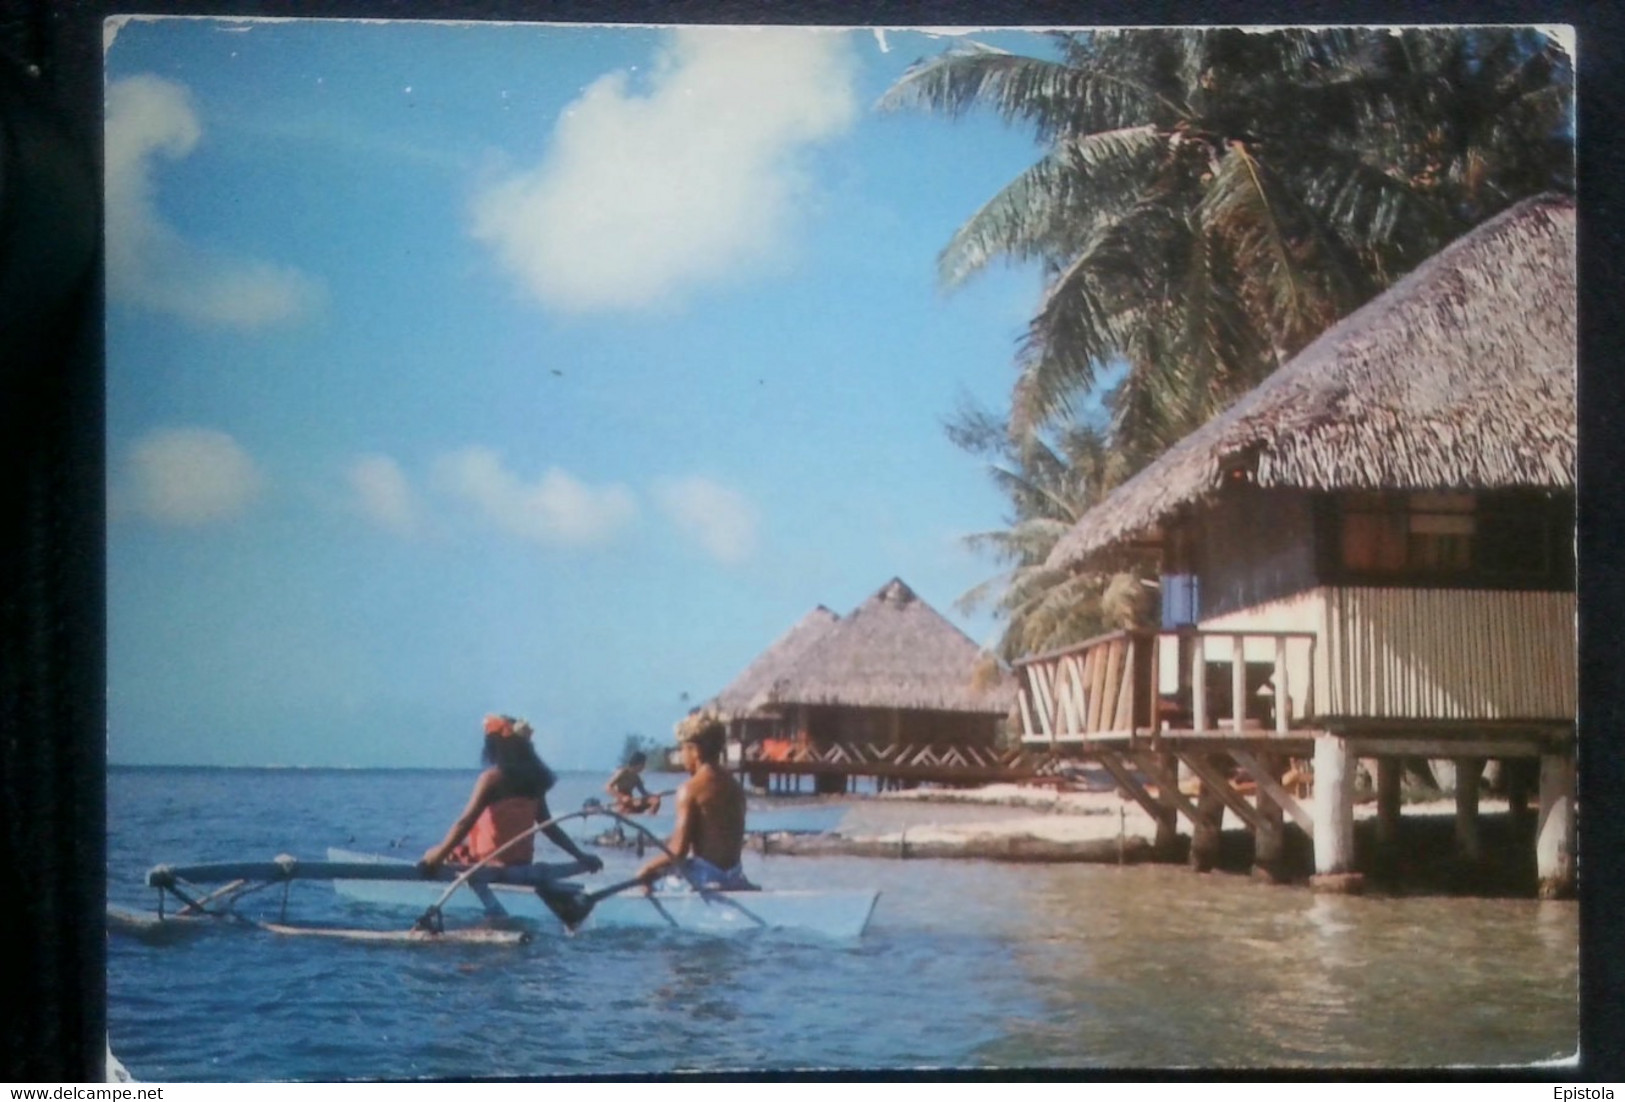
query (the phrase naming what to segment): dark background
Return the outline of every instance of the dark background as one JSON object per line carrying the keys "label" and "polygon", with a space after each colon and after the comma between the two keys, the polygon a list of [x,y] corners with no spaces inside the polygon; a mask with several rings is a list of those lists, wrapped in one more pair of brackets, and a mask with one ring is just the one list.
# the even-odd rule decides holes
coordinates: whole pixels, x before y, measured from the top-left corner
{"label": "dark background", "polygon": [[[1193,0],[1189,2],[919,3],[572,0],[560,2],[382,0],[117,4],[103,0],[0,0],[0,825],[0,955],[0,1081],[45,1083],[101,1081],[105,1054],[105,759],[104,438],[100,191],[102,89],[101,19],[123,12],[564,21],[1036,25],[1257,23],[1569,23],[1577,27],[1581,296],[1579,566],[1581,669],[1580,763],[1582,967],[1581,1068],[1576,1070],[1409,1074],[1405,1078],[1625,1081],[1625,960],[1622,956],[1621,795],[1625,787],[1625,705],[1618,686],[1625,677],[1625,578],[1621,363],[1621,152],[1617,132],[1624,122],[1625,21],[1613,0],[1557,3]],[[959,1081],[1073,1078],[1047,1072],[931,1075]],[[1298,1078],[1394,1078],[1390,1074],[1321,1072]],[[1139,1072],[1134,1080],[1182,1077]],[[1280,1078],[1264,1070],[1241,1079]],[[872,1078],[926,1078],[877,1072]]]}

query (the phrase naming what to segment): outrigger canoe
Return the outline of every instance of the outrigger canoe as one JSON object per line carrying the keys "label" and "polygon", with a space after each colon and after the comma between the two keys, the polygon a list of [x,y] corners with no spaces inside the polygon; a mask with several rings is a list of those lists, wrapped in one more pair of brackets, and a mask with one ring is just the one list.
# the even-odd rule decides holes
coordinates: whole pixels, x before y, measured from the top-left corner
{"label": "outrigger canoe", "polygon": [[[501,852],[546,827],[571,819],[603,815],[647,837],[662,851],[666,845],[642,825],[595,804],[532,826],[473,867],[443,866],[426,872],[409,861],[332,848],[325,863],[281,856],[272,861],[155,867],[147,873],[146,884],[159,889],[159,910],[150,916],[108,907],[109,927],[148,933],[203,919],[227,919],[283,934],[324,935],[362,940],[526,941],[529,933],[511,928],[511,918],[543,920],[541,928],[575,930],[589,926],[687,930],[724,934],[765,928],[806,931],[834,938],[858,938],[864,931],[880,894],[871,890],[711,891],[687,885],[645,893],[636,878],[593,891],[569,878],[588,871],[582,863],[505,865],[494,863]],[[340,898],[369,905],[418,911],[418,919],[406,930],[359,930],[286,925],[287,888],[295,879],[332,881]],[[282,884],[282,914],[277,922],[251,920],[234,910],[238,899]],[[480,913],[498,922],[498,929],[446,930],[445,912]],[[173,918],[163,911],[166,896],[178,901]],[[205,894],[205,885],[222,885]]]}
{"label": "outrigger canoe", "polygon": [[[530,930],[611,928],[676,929],[726,935],[756,929],[794,930],[839,939],[861,938],[879,897],[876,890],[763,890],[739,892],[701,891],[686,887],[652,892],[591,893],[585,884],[569,879],[586,871],[579,863],[542,863],[509,867],[494,865],[468,870],[445,866],[426,874],[411,862],[331,847],[327,861],[307,861],[284,855],[270,861],[155,867],[147,873],[146,884],[159,890],[159,910],[148,914],[109,906],[109,928],[151,936],[206,921],[226,919],[284,935],[324,935],[359,940],[412,941],[441,940],[508,943],[530,941]],[[391,930],[314,927],[250,919],[235,911],[237,901],[250,894],[299,880],[332,882],[340,899],[379,908],[399,908],[404,915],[436,915],[434,924]],[[446,928],[440,920],[442,915],[499,919],[499,927]],[[561,896],[567,911],[574,900],[584,916],[580,922],[560,923]],[[530,920],[517,930],[508,919]]]}
{"label": "outrigger canoe", "polygon": [[[805,931],[833,938],[860,938],[879,898],[876,890],[763,890],[736,892],[698,891],[685,886],[676,890],[639,891],[607,896],[597,901],[582,928],[672,928],[720,934],[765,928]],[[446,914],[476,915],[482,913],[543,921],[545,928],[558,925],[554,912],[533,888],[513,881],[525,869],[496,869],[504,878],[485,883],[486,890],[453,894],[441,907]],[[369,876],[336,876],[332,879],[339,896],[354,902],[420,911],[433,904],[444,888],[430,881]],[[328,851],[330,861],[354,868],[379,871],[415,867],[399,860],[334,848]],[[586,892],[586,886],[545,874],[541,877],[552,890]]]}

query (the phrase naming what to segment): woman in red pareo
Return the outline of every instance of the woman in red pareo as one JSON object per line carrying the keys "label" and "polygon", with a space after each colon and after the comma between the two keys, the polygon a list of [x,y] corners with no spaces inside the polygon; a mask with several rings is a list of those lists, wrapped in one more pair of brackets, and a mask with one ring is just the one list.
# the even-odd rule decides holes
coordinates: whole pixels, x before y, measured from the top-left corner
{"label": "woman in red pareo", "polygon": [[[524,720],[502,715],[486,716],[483,760],[487,767],[478,778],[467,806],[440,843],[426,851],[418,865],[430,870],[444,863],[471,865],[483,860],[531,827],[552,817],[545,798],[557,779],[538,756],[531,741],[533,730]],[[541,830],[554,844],[595,872],[602,868],[602,860],[583,851],[560,827],[551,824]],[[503,865],[530,864],[534,855],[533,837],[527,837],[502,852],[492,863]]]}

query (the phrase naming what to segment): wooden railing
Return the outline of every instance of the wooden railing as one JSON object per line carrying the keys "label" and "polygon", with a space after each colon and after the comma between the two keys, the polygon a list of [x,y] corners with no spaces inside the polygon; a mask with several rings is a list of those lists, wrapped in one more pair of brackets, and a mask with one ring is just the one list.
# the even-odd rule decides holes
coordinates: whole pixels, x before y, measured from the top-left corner
{"label": "wooden railing", "polygon": [[1292,631],[1190,631],[1121,631],[1017,661],[1023,740],[1026,745],[1156,734],[1166,731],[1272,731],[1283,735],[1313,712],[1314,633]]}

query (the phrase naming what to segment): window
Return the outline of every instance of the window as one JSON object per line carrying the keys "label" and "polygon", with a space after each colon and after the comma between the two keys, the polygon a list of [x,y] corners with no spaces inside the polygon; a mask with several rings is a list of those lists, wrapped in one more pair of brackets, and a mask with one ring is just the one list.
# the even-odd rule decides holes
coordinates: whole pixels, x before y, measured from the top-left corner
{"label": "window", "polygon": [[1340,498],[1339,548],[1342,570],[1355,575],[1416,575],[1480,580],[1486,583],[1539,580],[1560,572],[1558,540],[1562,523],[1568,523],[1572,538],[1572,513],[1558,507],[1542,493],[1502,492],[1477,495],[1468,493],[1354,493]]}
{"label": "window", "polygon": [[1477,521],[1473,494],[1422,493],[1406,495],[1365,493],[1349,495],[1344,504],[1342,531],[1342,565],[1348,570],[1361,573],[1430,572],[1458,572],[1473,569]]}
{"label": "window", "polygon": [[1550,571],[1558,552],[1557,539],[1562,538],[1572,539],[1572,530],[1566,535],[1555,531],[1545,515],[1507,510],[1485,511],[1482,520],[1483,533],[1479,542],[1478,557],[1480,568],[1487,574],[1499,576],[1520,576],[1544,574]]}

